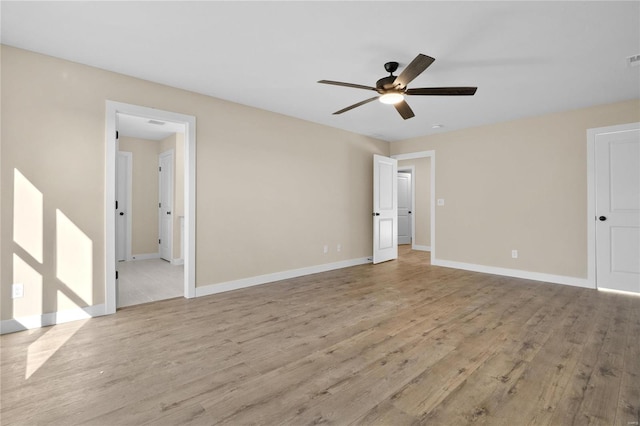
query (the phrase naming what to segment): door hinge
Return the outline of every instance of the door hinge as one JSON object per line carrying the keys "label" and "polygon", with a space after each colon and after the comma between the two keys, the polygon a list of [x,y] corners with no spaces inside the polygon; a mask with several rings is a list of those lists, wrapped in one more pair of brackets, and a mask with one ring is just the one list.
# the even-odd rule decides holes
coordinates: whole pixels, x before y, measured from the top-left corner
{"label": "door hinge", "polygon": [[119,278],[118,272],[116,269],[115,274],[116,280],[120,279]]}
{"label": "door hinge", "polygon": [[161,203],[159,203],[159,208],[161,208]]}
{"label": "door hinge", "polygon": [[158,242],[158,244],[161,244],[161,239],[159,239]]}
{"label": "door hinge", "polygon": [[117,211],[118,207],[118,202],[116,199],[115,204],[115,208]]}
{"label": "door hinge", "polygon": [[159,169],[160,173],[162,170],[160,166]]}
{"label": "door hinge", "polygon": [[120,132],[116,131],[116,139],[119,139],[119,133]]}

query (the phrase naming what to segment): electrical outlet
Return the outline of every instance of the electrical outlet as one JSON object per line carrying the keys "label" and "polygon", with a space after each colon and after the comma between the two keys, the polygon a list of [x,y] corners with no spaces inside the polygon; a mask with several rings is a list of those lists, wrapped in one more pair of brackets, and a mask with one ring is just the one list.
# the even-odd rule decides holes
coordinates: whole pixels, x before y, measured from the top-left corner
{"label": "electrical outlet", "polygon": [[515,259],[518,258],[518,250],[512,250],[511,253],[511,257]]}
{"label": "electrical outlet", "polygon": [[341,244],[337,244],[337,252],[340,252],[341,250]]}
{"label": "electrical outlet", "polygon": [[326,254],[328,253],[328,245],[324,245],[323,251],[325,255]]}
{"label": "electrical outlet", "polygon": [[14,283],[12,287],[12,298],[20,298],[24,297],[24,285],[21,283]]}

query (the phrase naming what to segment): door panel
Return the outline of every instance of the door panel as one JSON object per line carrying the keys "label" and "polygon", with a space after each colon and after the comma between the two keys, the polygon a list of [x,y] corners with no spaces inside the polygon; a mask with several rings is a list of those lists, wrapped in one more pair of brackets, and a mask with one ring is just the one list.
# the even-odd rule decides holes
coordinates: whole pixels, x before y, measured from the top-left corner
{"label": "door panel", "polygon": [[397,184],[398,190],[398,244],[411,244],[412,231],[411,226],[412,197],[411,192],[411,173],[398,172]]}
{"label": "door panel", "polygon": [[595,141],[596,198],[596,262],[598,287],[640,293],[640,129],[635,129],[621,132],[598,134]]}
{"label": "door panel", "polygon": [[374,155],[374,161],[373,228],[374,239],[373,244],[373,262],[374,264],[397,258],[397,223],[398,219],[397,212],[398,199],[397,188],[397,160],[379,155]]}
{"label": "door panel", "polygon": [[159,160],[159,249],[161,258],[168,261],[172,261],[172,240],[173,232],[172,221],[173,195],[173,151],[168,151],[160,155]]}
{"label": "door panel", "polygon": [[117,202],[116,215],[116,261],[124,261],[129,259],[130,255],[130,229],[129,222],[130,218],[129,197],[131,189],[131,184],[130,180],[132,163],[132,153],[119,151],[117,155],[116,174],[116,198]]}

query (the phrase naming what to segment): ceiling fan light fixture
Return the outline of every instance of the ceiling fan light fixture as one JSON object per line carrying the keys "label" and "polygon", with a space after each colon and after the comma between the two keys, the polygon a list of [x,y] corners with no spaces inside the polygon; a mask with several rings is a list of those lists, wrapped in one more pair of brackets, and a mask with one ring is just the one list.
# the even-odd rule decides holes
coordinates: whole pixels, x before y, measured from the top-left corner
{"label": "ceiling fan light fixture", "polygon": [[396,104],[403,101],[404,100],[404,96],[400,93],[396,92],[392,92],[390,93],[386,93],[382,95],[379,97],[379,101],[385,104]]}

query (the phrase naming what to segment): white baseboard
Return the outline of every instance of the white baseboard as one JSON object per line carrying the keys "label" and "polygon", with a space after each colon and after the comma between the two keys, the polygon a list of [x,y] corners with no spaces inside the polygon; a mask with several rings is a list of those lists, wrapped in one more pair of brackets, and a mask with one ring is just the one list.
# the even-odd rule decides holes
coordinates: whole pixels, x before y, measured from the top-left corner
{"label": "white baseboard", "polygon": [[413,246],[412,244],[412,250],[423,251],[431,252],[431,248],[430,246],[418,245],[414,244]]}
{"label": "white baseboard", "polygon": [[440,266],[471,271],[491,274],[531,280],[587,288],[596,289],[595,285],[589,282],[587,279],[542,273],[513,269],[496,267],[474,264],[437,259],[432,259],[431,264],[435,266]]}
{"label": "white baseboard", "polygon": [[184,265],[184,259],[172,259],[170,263],[173,265]]}
{"label": "white baseboard", "polygon": [[149,253],[145,254],[138,254],[132,255],[132,259],[130,260],[144,260],[160,258],[160,253]]}
{"label": "white baseboard", "polygon": [[0,334],[5,334],[58,324],[105,315],[106,313],[106,308],[104,304],[100,304],[83,308],[78,308],[50,313],[25,317],[21,317],[7,320],[0,321]]}
{"label": "white baseboard", "polygon": [[365,257],[314,266],[268,274],[246,278],[222,283],[196,287],[196,297],[204,296],[244,288],[268,283],[323,272],[364,264],[371,263],[371,259]]}

